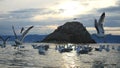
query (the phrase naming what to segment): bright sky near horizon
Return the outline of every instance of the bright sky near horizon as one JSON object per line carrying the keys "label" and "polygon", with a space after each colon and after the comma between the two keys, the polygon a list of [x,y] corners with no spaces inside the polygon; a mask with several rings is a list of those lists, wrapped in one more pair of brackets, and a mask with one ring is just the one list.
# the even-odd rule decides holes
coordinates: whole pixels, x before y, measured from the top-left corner
{"label": "bright sky near horizon", "polygon": [[107,34],[111,34],[120,35],[120,0],[0,0],[0,35],[11,35],[13,34],[11,26],[14,25],[16,29],[16,30],[19,34],[20,29],[23,27],[27,27],[33,25],[34,27],[30,32],[29,34],[48,34],[54,31],[58,26],[62,25],[66,22],[69,21],[73,21],[74,18],[77,18],[77,21],[81,22],[87,29],[91,34],[94,33],[96,33],[96,31],[94,27],[94,18],[99,19],[100,15],[104,12],[106,12],[105,23],[104,21],[105,33]]}

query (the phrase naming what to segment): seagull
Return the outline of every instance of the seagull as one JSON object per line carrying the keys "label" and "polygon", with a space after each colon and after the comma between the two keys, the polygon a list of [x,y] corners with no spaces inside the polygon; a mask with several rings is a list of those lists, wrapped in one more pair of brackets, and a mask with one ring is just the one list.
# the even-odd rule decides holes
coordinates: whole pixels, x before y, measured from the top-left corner
{"label": "seagull", "polygon": [[113,51],[115,48],[113,45],[112,47]]}
{"label": "seagull", "polygon": [[58,46],[56,44],[55,50],[58,50]]}
{"label": "seagull", "polygon": [[120,51],[120,46],[118,46],[117,49],[117,51]]}
{"label": "seagull", "polygon": [[105,12],[103,12],[98,22],[95,18],[95,20],[94,25],[97,31],[97,35],[100,37],[103,37],[104,35],[104,31],[103,24],[105,16]]}
{"label": "seagull", "polygon": [[39,47],[38,51],[40,53],[38,54],[45,55],[45,48],[46,47],[43,46]]}
{"label": "seagull", "polygon": [[24,29],[23,26],[20,32],[21,33],[22,33]]}
{"label": "seagull", "polygon": [[3,42],[4,43],[0,45],[3,47],[6,47],[6,43],[10,37],[9,35],[7,38],[4,39],[1,35],[0,38]]}
{"label": "seagull", "polygon": [[109,45],[106,45],[108,46],[104,49],[108,52],[110,51]]}
{"label": "seagull", "polygon": [[27,30],[24,30],[23,26],[21,30],[20,34],[21,32],[21,37],[19,39],[15,31],[14,26],[12,26],[13,31],[14,33],[16,46],[21,45],[22,45],[24,39],[27,34],[33,27],[34,26],[30,26]]}

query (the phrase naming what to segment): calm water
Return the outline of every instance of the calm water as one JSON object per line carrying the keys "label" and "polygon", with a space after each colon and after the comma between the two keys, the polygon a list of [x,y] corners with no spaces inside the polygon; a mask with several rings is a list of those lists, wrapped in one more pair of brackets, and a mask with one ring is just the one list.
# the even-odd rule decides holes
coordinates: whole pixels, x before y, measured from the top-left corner
{"label": "calm water", "polygon": [[[46,55],[39,55],[38,51],[37,49],[33,49],[31,45],[33,44],[37,44],[39,45],[43,43],[27,43],[29,44],[25,43],[27,44],[22,44],[26,47],[25,48],[21,48],[19,51],[16,49],[15,49],[8,44],[6,48],[0,48],[0,68],[99,68],[99,65],[104,65],[104,68],[120,68],[120,52],[116,50],[113,50],[111,49],[110,52],[106,52],[104,49],[102,52],[95,51],[89,52],[89,54],[85,54],[77,55],[75,51],[73,50],[72,52],[64,53],[59,53],[59,52],[55,50],[55,45],[57,44],[49,44],[50,46],[49,50],[46,53]],[[110,48],[111,48],[113,47],[111,46],[115,46],[115,48],[120,45],[120,44],[110,44]],[[94,47],[99,47],[98,45],[100,44],[90,44],[91,47],[96,48]]]}

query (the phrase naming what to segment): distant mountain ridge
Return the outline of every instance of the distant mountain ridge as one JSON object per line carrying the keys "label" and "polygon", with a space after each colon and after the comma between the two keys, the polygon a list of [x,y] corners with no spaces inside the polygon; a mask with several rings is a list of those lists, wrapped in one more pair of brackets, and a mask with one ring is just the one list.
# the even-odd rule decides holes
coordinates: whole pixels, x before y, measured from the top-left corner
{"label": "distant mountain ridge", "polygon": [[[27,35],[24,40],[24,42],[35,42],[43,40],[47,35],[39,35],[36,34],[32,35]],[[7,41],[14,41],[15,39],[14,35],[4,35],[1,37],[5,38],[9,36],[10,36],[10,39]],[[19,35],[18,37],[20,37]]]}
{"label": "distant mountain ridge", "polygon": [[[94,34],[92,34],[91,37],[98,43],[104,43],[102,42],[111,43],[120,43],[120,35],[112,35],[110,34],[106,35],[106,36],[103,41],[103,38],[99,38]],[[27,35],[24,40],[24,42],[34,42],[41,41],[48,35],[40,35],[34,34],[36,35]],[[7,35],[5,36],[1,36],[4,38],[8,36],[12,37],[8,40],[10,41],[14,41],[15,37],[12,35]]]}
{"label": "distant mountain ridge", "polygon": [[105,35],[105,37],[104,38],[100,38],[95,35],[97,34],[93,34],[91,35],[92,39],[93,39],[97,42],[95,43],[120,43],[120,35],[113,35],[109,34]]}

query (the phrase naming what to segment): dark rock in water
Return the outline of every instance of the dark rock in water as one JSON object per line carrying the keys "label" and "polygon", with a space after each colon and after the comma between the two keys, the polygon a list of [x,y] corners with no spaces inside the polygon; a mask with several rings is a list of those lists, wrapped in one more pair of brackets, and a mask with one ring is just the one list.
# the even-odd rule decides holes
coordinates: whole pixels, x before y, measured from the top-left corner
{"label": "dark rock in water", "polygon": [[49,34],[46,38],[41,41],[43,42],[49,42],[64,43],[95,43],[95,42],[91,37],[87,30],[86,29],[80,22],[74,21],[72,22],[68,22],[63,25],[58,27],[53,33]]}

